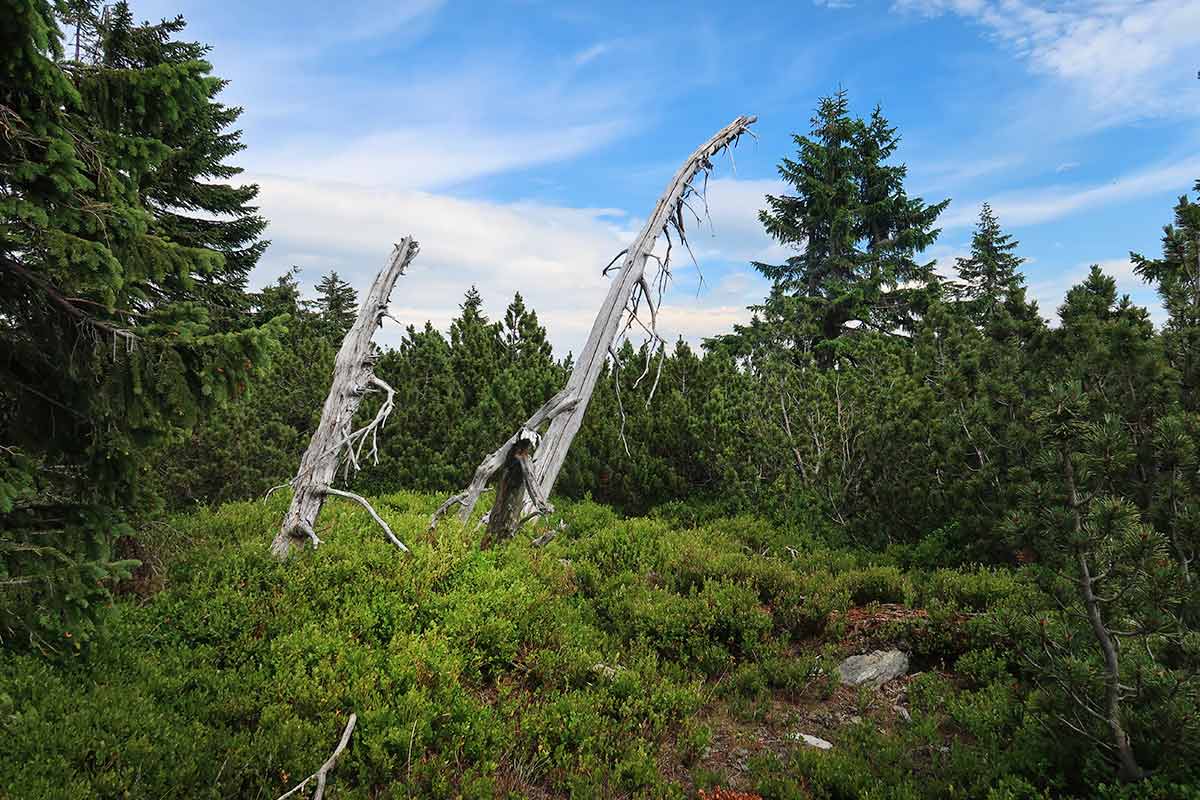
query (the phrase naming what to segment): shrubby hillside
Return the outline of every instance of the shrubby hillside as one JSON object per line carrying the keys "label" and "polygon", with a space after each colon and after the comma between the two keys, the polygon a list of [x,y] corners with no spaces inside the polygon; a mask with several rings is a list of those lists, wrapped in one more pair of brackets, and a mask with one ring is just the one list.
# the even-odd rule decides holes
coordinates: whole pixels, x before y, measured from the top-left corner
{"label": "shrubby hillside", "polygon": [[[473,531],[445,523],[434,538],[423,533],[438,497],[394,492],[374,503],[414,551],[405,557],[382,541],[365,511],[335,500],[323,516],[325,545],[305,558],[280,565],[263,548],[287,502],[237,503],[175,519],[155,532],[166,556],[143,567],[108,612],[105,635],[77,662],[56,666],[36,654],[10,655],[0,666],[0,783],[16,797],[277,797],[326,760],[351,713],[359,717],[349,747],[330,774],[330,797],[686,797],[721,786],[766,798],[1103,797],[1193,797],[1200,756],[1192,731],[1197,708],[1181,704],[1166,716],[1131,715],[1131,734],[1154,777],[1134,790],[1117,788],[1105,759],[1088,740],[1057,735],[1056,705],[1019,657],[1037,631],[1029,618],[1056,612],[1025,571],[1000,568],[921,569],[910,552],[875,554],[826,548],[806,533],[747,516],[698,522],[680,509],[628,520],[590,501],[565,511],[566,529],[543,549],[524,542],[480,552]],[[837,666],[845,655],[895,647],[911,653],[910,674],[876,688],[841,686]],[[801,733],[833,743],[827,751],[806,745]]]}
{"label": "shrubby hillside", "polygon": [[[268,244],[254,184],[239,183],[240,109],[224,105],[206,44],[187,40],[182,17],[140,24],[127,2],[0,0],[0,693],[0,797],[278,797],[324,762],[356,714],[347,747],[333,766],[329,796],[856,798],[1196,797],[1200,720],[1200,204],[1186,194],[1162,208],[1161,248],[1129,255],[1134,275],[1158,293],[1161,316],[1135,303],[1096,265],[1051,309],[1040,309],[1026,288],[1021,244],[983,203],[968,248],[951,264],[932,259],[948,200],[911,195],[898,132],[879,107],[860,116],[845,91],[818,99],[779,163],[779,194],[763,196],[758,219],[783,256],[753,266],[769,286],[749,321],[694,345],[623,337],[608,352],[593,394],[568,398],[584,414],[550,499],[511,542],[447,520],[431,533],[429,513],[470,479],[478,464],[562,387],[573,369],[519,293],[496,320],[472,286],[447,330],[409,319],[396,348],[360,347],[336,397],[369,421],[384,405],[364,366],[396,389],[377,452],[301,497],[330,499],[315,525],[326,545],[274,561],[267,542],[303,529],[280,530],[289,485],[321,415],[339,346],[356,317],[357,291],[332,270],[308,293],[293,270],[255,291],[248,278]],[[844,658],[875,653],[900,670],[876,687],[845,684]],[[412,553],[389,547],[346,491],[368,495]],[[685,229],[682,188],[675,218],[640,239]],[[523,434],[521,457],[537,465],[536,436]]]}

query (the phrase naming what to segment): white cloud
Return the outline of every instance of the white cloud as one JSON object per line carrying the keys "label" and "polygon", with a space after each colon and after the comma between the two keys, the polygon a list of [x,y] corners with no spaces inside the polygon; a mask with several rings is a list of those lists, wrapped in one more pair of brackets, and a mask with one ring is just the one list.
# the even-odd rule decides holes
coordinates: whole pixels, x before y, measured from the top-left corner
{"label": "white cloud", "polygon": [[1075,87],[1081,92],[1092,112],[1110,123],[1130,118],[1167,113],[1197,113],[1194,54],[1200,43],[1200,4],[1192,0],[1123,0],[1039,2],[1032,0],[894,0],[894,8],[932,16],[951,13],[976,21],[1028,63],[1031,70]]}
{"label": "white cloud", "polygon": [[412,126],[385,133],[371,133],[352,139],[343,146],[331,148],[326,140],[313,138],[272,149],[252,161],[252,169],[269,174],[287,174],[303,164],[304,174],[314,180],[403,189],[432,189],[506,171],[561,161],[583,153],[612,140],[626,128],[620,121],[559,127],[547,130],[521,130],[508,132],[480,129]]}
{"label": "white cloud", "polygon": [[[620,210],[571,208],[529,202],[495,203],[409,189],[385,189],[266,175],[252,175],[260,185],[262,210],[271,222],[267,235],[275,242],[251,278],[256,286],[269,282],[295,264],[302,267],[301,283],[310,287],[321,273],[333,268],[362,291],[388,256],[391,243],[410,233],[421,243],[421,253],[394,292],[392,314],[406,324],[422,325],[428,319],[444,331],[468,287],[479,287],[491,317],[497,318],[514,293],[519,290],[547,328],[558,354],[579,350],[610,282],[599,270],[634,237],[633,220]],[[695,343],[750,317],[744,306],[763,296],[748,273],[717,279],[697,297],[695,289],[678,278],[661,312],[660,332],[670,341],[680,334]],[[394,326],[384,329],[381,340],[395,344],[402,332]]]}
{"label": "white cloud", "polygon": [[735,324],[747,324],[752,316],[745,304],[709,306],[681,305],[664,306],[659,316],[659,324],[660,332],[669,343],[680,337],[697,347],[706,338],[722,333],[731,331]]}
{"label": "white cloud", "polygon": [[[350,41],[372,39],[392,35],[399,30],[433,14],[444,5],[444,0],[405,0],[401,3],[394,0],[358,0],[348,6],[336,4],[320,4],[314,8],[325,15],[325,22],[317,18],[304,27],[311,30],[342,31],[338,35],[338,41]],[[289,8],[289,14],[295,14],[295,5]]]}
{"label": "white cloud", "polygon": [[969,242],[951,244],[943,238],[925,251],[922,256],[922,261],[934,261],[934,272],[943,279],[957,279],[957,259],[969,257],[970,251]]}
{"label": "white cloud", "polygon": [[357,0],[353,3],[259,2],[245,4],[240,9],[217,9],[213,0],[138,0],[132,4],[136,19],[169,19],[182,12],[194,31],[218,28],[232,17],[253,26],[242,31],[260,45],[273,46],[278,43],[286,44],[294,54],[310,54],[321,48],[384,38],[391,44],[411,33],[422,32],[445,4],[445,0]]}
{"label": "white cloud", "polygon": [[573,63],[577,67],[583,66],[605,54],[612,49],[612,44],[608,42],[599,42],[575,54],[572,59]]}
{"label": "white cloud", "polygon": [[1080,162],[1071,161],[1059,164],[1055,169],[1055,173],[1061,173],[1073,170],[1080,166]]}
{"label": "white cloud", "polygon": [[[930,199],[930,195],[938,194],[970,183],[980,178],[1004,171],[1010,171],[1027,161],[1027,153],[1008,154],[984,158],[979,152],[973,152],[968,157],[923,161],[908,164],[910,178],[908,185],[917,188],[917,193]],[[941,201],[939,198],[930,202]]]}
{"label": "white cloud", "polygon": [[757,179],[715,178],[708,181],[708,210],[711,221],[704,219],[705,213],[704,203],[695,198],[689,201],[692,207],[703,219],[699,224],[689,212],[687,219],[691,231],[690,242],[698,258],[722,259],[744,264],[751,261],[778,262],[791,255],[791,250],[779,245],[766,234],[757,214],[766,206],[765,195],[779,195],[789,191],[789,187],[778,179]]}
{"label": "white cloud", "polygon": [[[1003,224],[1010,226],[1033,225],[1064,217],[1077,212],[1164,191],[1186,191],[1200,173],[1200,156],[1164,165],[1156,166],[1122,176],[1106,184],[1087,186],[1056,186],[1027,191],[1001,193],[987,199]],[[953,204],[941,219],[941,225],[945,229],[974,225],[978,217],[980,202]]]}

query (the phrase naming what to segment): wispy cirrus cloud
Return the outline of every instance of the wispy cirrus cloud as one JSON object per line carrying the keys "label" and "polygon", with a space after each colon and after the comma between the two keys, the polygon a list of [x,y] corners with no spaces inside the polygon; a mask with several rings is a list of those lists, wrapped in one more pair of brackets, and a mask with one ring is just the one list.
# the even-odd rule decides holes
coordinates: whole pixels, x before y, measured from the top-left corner
{"label": "wispy cirrus cloud", "polygon": [[305,138],[277,148],[250,162],[256,171],[279,175],[293,173],[296,164],[303,164],[305,177],[316,181],[337,182],[397,189],[429,189],[445,187],[484,176],[566,160],[613,140],[625,130],[625,122],[614,122],[563,126],[551,129],[519,129],[508,131],[469,126],[411,126],[387,132],[368,133],[331,148],[322,137]]}
{"label": "wispy cirrus cloud", "polygon": [[981,25],[997,40],[1009,48],[1035,72],[1078,89],[1092,111],[1109,123],[1157,114],[1197,114],[1194,53],[1200,44],[1200,4],[1192,0],[1124,0],[1037,2],[1033,0],[893,0],[894,9],[928,15],[956,14]]}
{"label": "wispy cirrus cloud", "polygon": [[132,4],[136,18],[154,20],[183,14],[194,29],[208,32],[225,30],[224,25],[236,18],[238,25],[220,35],[225,48],[241,41],[268,48],[282,45],[297,57],[310,57],[330,47],[385,38],[394,43],[412,33],[426,33],[429,23],[445,5],[445,0],[360,0],[346,4],[294,2],[270,0],[241,4],[232,15],[226,8],[218,14],[213,13],[213,0],[136,0]]}
{"label": "wispy cirrus cloud", "polygon": [[[1087,185],[1058,185],[1029,190],[1000,192],[987,199],[1004,224],[1014,226],[1033,225],[1063,218],[1078,212],[1129,200],[1164,191],[1186,192],[1200,173],[1200,157],[1193,157],[1128,173],[1106,183]],[[973,225],[977,219],[981,202],[954,203],[940,221],[944,228],[951,229]]]}
{"label": "wispy cirrus cloud", "polygon": [[581,67],[610,52],[614,46],[612,42],[598,42],[598,43],[579,51],[573,55],[571,60],[576,67]]}

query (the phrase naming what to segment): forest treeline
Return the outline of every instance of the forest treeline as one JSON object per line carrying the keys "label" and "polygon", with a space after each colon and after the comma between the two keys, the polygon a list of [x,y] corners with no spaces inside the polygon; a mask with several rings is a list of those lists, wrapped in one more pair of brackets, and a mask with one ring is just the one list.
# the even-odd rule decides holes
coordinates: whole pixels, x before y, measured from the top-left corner
{"label": "forest treeline", "polygon": [[[627,341],[609,362],[557,487],[564,497],[593,499],[632,514],[657,513],[687,525],[748,512],[832,546],[860,548],[918,568],[1019,564],[1056,603],[1036,612],[1022,649],[1066,732],[1093,738],[1123,779],[1134,780],[1159,762],[1158,742],[1196,740],[1200,598],[1194,568],[1200,530],[1200,205],[1184,196],[1164,216],[1161,252],[1131,255],[1137,275],[1157,290],[1167,316],[1159,326],[1097,266],[1054,309],[1042,310],[1026,295],[1020,245],[986,204],[981,210],[968,255],[956,260],[950,277],[926,255],[948,202],[909,196],[897,132],[879,109],[859,118],[840,92],[824,99],[778,169],[788,193],[764,199],[764,230],[793,254],[782,263],[753,265],[772,285],[750,322],[693,348],[682,342],[661,350]],[[356,291],[334,272],[323,277],[310,302],[293,272],[254,292],[246,279],[267,246],[254,186],[238,184],[239,113],[218,100],[223,84],[205,60],[208,47],[181,39],[182,19],[137,25],[127,4],[3,0],[0,11],[0,442],[1,588],[0,633],[6,646],[84,653],[115,581],[129,574],[137,533],[166,513],[258,496],[291,478],[328,392],[334,354],[357,308]],[[485,317],[481,295],[470,289],[447,333],[414,322],[375,369],[396,390],[395,411],[379,435],[379,462],[366,464],[350,485],[363,493],[458,491],[481,460],[564,383],[571,359],[555,355],[535,312],[517,294],[499,320]]]}

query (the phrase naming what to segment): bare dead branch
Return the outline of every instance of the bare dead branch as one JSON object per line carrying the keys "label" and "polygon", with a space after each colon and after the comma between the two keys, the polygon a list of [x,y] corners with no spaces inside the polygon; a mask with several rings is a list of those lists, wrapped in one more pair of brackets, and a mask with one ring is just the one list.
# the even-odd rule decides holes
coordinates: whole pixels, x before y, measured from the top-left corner
{"label": "bare dead branch", "polygon": [[347,746],[357,720],[356,714],[352,713],[336,748],[332,754],[317,771],[300,782],[297,786],[280,796],[277,800],[282,800],[300,791],[312,780],[316,778],[317,784],[312,800],[322,800],[328,774],[335,765],[337,760]]}
{"label": "bare dead branch", "polygon": [[363,496],[350,492],[326,487],[325,494],[342,497],[356,502],[365,508],[372,518],[383,530],[388,540],[403,552],[408,552],[408,548],[395,536],[388,525]]}

